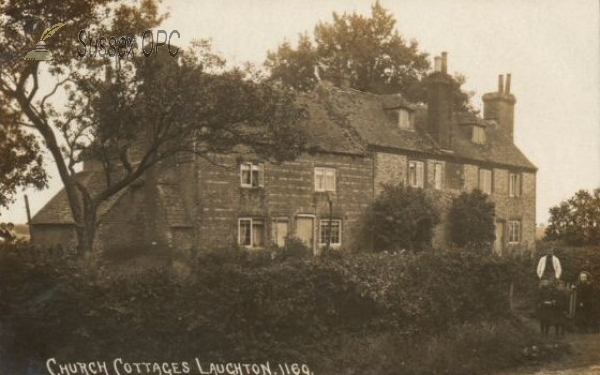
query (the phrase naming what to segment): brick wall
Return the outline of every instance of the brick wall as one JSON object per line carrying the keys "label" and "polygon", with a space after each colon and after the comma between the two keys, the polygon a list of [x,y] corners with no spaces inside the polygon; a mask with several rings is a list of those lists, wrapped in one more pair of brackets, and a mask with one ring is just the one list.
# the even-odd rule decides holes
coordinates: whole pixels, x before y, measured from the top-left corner
{"label": "brick wall", "polygon": [[[440,210],[441,222],[434,230],[433,246],[439,248],[445,247],[447,243],[447,215],[453,198],[463,191],[468,192],[479,187],[479,165],[450,163],[439,160],[412,158],[406,156],[387,153],[376,153],[374,157],[375,163],[375,191],[377,195],[381,190],[381,183],[391,183],[396,184],[406,181],[407,166],[408,160],[425,160],[425,186],[429,194]],[[520,245],[510,245],[506,243],[506,250],[531,250],[535,244],[535,173],[514,171],[522,176],[522,192],[520,197],[509,197],[509,170],[498,168],[485,168],[493,170],[492,182],[493,184],[491,198],[496,203],[496,216],[497,220],[505,223],[511,220],[520,220],[522,227],[522,240]],[[436,161],[444,164],[443,188],[440,192],[433,189],[433,165]],[[507,237],[508,228],[505,227],[505,237]]]}
{"label": "brick wall", "polygon": [[68,248],[75,248],[77,244],[75,228],[73,225],[65,224],[37,224],[30,226],[31,236],[31,240],[38,245],[47,246],[54,246],[59,245]]}
{"label": "brick wall", "polygon": [[[314,191],[314,167],[336,168],[336,193],[330,195],[332,200],[333,218],[342,220],[342,248],[354,248],[360,246],[359,235],[360,222],[363,214],[370,205],[373,197],[373,161],[369,158],[324,154],[302,156],[294,161],[278,164],[264,163],[264,188],[242,188],[240,182],[240,169],[235,156],[222,157],[216,161],[224,167],[205,162],[198,162],[198,210],[196,218],[198,225],[198,247],[205,250],[225,246],[237,242],[238,218],[243,217],[264,219],[267,239],[270,233],[271,219],[288,219],[289,234],[294,234],[298,215],[312,215],[315,219],[315,237],[319,235],[319,220],[329,218],[329,208],[327,194]],[[247,156],[244,161],[259,161]]]}
{"label": "brick wall", "polygon": [[147,236],[146,229],[149,218],[146,202],[145,185],[134,184],[125,193],[113,206],[111,210],[102,218],[97,229],[96,238],[94,245],[95,249],[106,249],[112,247],[117,247],[125,249],[129,247],[148,246],[154,239]]}

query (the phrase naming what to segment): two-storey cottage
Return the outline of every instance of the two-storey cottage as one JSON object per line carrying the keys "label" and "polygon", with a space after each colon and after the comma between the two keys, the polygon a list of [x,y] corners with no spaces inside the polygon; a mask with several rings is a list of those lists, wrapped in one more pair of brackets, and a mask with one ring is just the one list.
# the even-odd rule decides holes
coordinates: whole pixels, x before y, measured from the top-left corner
{"label": "two-storey cottage", "polygon": [[[410,104],[399,95],[375,95],[322,82],[315,91],[300,98],[307,109],[307,116],[301,123],[309,137],[314,153],[302,155],[294,161],[277,164],[266,162],[240,148],[237,155],[216,155],[211,163],[203,159],[181,161],[176,158],[155,168],[140,181],[124,190],[101,207],[96,248],[164,243],[177,248],[214,249],[236,243],[251,249],[263,248],[271,244],[282,245],[287,236],[297,237],[316,252],[329,242],[333,248],[366,248],[370,243],[362,234],[362,219],[384,183],[403,183],[428,190],[445,211],[454,195],[477,188],[490,195],[496,206],[496,252],[503,254],[512,247],[532,248],[535,238],[535,188],[536,168],[516,147],[513,139],[515,98],[510,92],[511,76],[500,76],[498,91],[483,95],[483,118],[465,113],[454,113],[451,98],[451,79],[447,72],[447,58],[445,53],[435,59],[435,71],[427,78],[428,100],[427,106]],[[74,230],[64,191],[60,192],[32,220],[32,239],[40,243],[68,243],[74,240]],[[82,181],[92,189],[102,183],[102,173],[90,166],[81,173]],[[447,239],[444,221],[436,230],[434,245],[443,247]]]}

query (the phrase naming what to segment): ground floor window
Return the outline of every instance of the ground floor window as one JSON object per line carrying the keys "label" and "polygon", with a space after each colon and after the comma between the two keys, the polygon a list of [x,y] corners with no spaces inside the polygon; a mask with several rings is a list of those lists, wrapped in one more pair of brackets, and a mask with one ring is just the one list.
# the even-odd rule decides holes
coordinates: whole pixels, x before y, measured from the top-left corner
{"label": "ground floor window", "polygon": [[331,220],[331,234],[330,233],[330,220],[326,219],[320,221],[320,226],[319,245],[327,245],[328,240],[331,235],[331,241],[330,244],[333,246],[337,246],[341,245],[341,220]]}
{"label": "ground floor window", "polygon": [[509,221],[508,224],[508,239],[509,243],[517,243],[521,242],[521,221]]}
{"label": "ground floor window", "polygon": [[238,236],[240,245],[251,248],[257,248],[264,247],[265,233],[265,227],[263,219],[250,218],[240,218],[239,223]]}

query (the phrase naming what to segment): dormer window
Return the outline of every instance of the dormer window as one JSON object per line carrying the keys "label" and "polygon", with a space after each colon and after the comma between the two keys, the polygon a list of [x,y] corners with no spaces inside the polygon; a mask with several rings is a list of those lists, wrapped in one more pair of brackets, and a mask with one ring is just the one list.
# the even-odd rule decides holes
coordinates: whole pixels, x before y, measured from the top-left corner
{"label": "dormer window", "polygon": [[409,129],[409,130],[414,128],[413,121],[413,112],[403,108],[401,108],[397,110],[398,121],[398,125],[400,129]]}
{"label": "dormer window", "polygon": [[473,126],[472,129],[472,141],[475,143],[480,144],[484,144],[486,140],[485,137],[485,131],[484,127],[478,126]]}

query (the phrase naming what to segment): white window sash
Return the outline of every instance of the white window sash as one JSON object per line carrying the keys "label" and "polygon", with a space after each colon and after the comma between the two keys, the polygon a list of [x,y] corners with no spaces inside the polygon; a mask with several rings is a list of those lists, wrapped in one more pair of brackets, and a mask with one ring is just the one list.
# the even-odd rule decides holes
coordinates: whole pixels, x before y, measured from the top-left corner
{"label": "white window sash", "polygon": [[314,172],[315,186],[315,191],[320,192],[336,192],[336,170],[332,168],[315,167]]}
{"label": "white window sash", "polygon": [[[328,233],[329,227],[329,219],[325,219],[320,221],[319,240],[319,245],[327,245],[327,234],[332,238],[331,242],[331,246],[337,246],[341,245],[342,239],[342,227],[341,220],[337,219],[331,219],[331,225],[332,233]],[[334,243],[334,237],[337,237],[337,241]]]}
{"label": "white window sash", "polygon": [[[238,243],[242,246],[249,248],[257,248],[264,247],[265,243],[265,222],[263,219],[243,218],[238,219]],[[246,239],[249,239],[249,244],[247,243]],[[260,240],[260,244],[256,242]]]}
{"label": "white window sash", "polygon": [[240,183],[242,187],[264,187],[264,164],[246,163],[242,163],[240,166]]}

